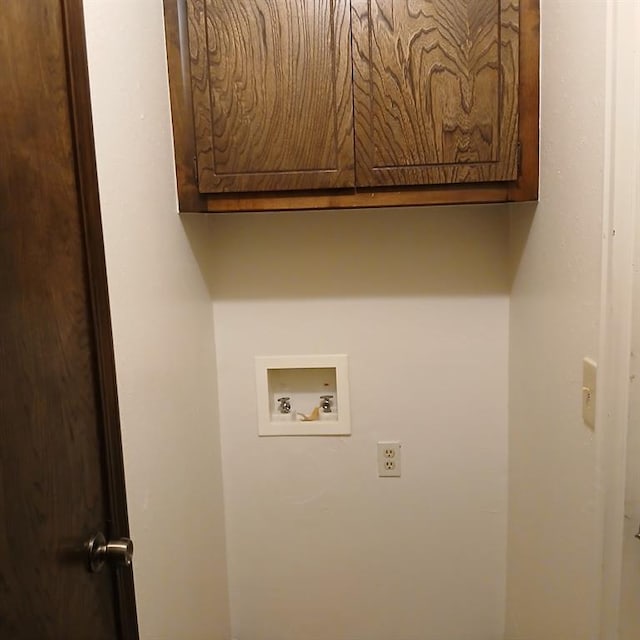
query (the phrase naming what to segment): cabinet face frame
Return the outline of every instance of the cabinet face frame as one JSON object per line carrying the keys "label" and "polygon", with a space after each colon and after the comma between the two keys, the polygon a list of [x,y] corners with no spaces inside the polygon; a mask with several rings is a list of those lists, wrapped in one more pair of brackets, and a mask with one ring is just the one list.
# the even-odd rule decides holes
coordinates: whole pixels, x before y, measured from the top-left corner
{"label": "cabinet face frame", "polygon": [[360,189],[335,189],[264,193],[259,192],[238,194],[199,194],[196,174],[196,158],[188,33],[187,0],[164,0],[165,24],[179,209],[182,213],[231,212],[353,208],[531,201],[538,199],[539,153],[539,60],[540,14],[539,0],[520,0],[519,89],[519,121],[520,167],[518,180],[508,182]]}

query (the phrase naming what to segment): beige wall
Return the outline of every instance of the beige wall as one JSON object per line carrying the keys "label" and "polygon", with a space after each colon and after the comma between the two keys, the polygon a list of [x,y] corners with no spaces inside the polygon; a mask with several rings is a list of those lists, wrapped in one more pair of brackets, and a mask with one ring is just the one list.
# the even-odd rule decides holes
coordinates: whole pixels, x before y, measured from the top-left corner
{"label": "beige wall", "polygon": [[581,416],[582,357],[597,357],[600,298],[605,80],[605,1],[579,2],[542,2],[541,198],[534,217],[530,206],[516,207],[511,216],[513,282],[510,319],[509,466],[509,525],[507,603],[507,640],[580,640],[594,637],[597,621],[599,576],[595,558],[598,553],[596,453],[594,433],[583,424]]}
{"label": "beige wall", "polygon": [[[592,546],[595,539],[595,451],[593,434],[580,422],[581,357],[596,354],[599,304],[604,66],[604,2],[543,2],[542,197],[534,218],[532,207],[490,207],[220,217],[182,221],[176,214],[161,4],[158,0],[85,0],[89,59],[132,530],[137,544],[135,572],[142,640],[230,638],[221,481],[223,470],[232,629],[237,640],[378,639],[502,638],[505,614],[507,490],[509,486],[507,640],[577,640],[593,636],[597,583]],[[337,352],[350,355],[353,436],[347,438],[261,439],[257,437],[253,355]],[[375,442],[384,438],[403,441],[403,476],[399,481],[376,478]],[[509,301],[509,250],[514,287]],[[509,470],[507,486],[507,416],[509,420]]]}
{"label": "beige wall", "polygon": [[637,36],[640,23],[640,10],[627,8],[632,0],[628,0],[627,7],[618,7],[618,20],[627,20],[627,26],[619,29],[618,35],[621,48],[618,52],[619,77],[628,83],[616,94],[623,103],[616,112],[619,137],[625,136],[623,142],[617,141],[616,173],[624,184],[618,187],[622,193],[618,197],[622,204],[632,212],[635,232],[632,266],[632,298],[628,412],[628,430],[626,434],[626,486],[624,508],[624,522],[620,614],[620,640],[631,640],[640,637],[640,608],[637,603],[640,592],[640,545],[635,536],[639,533],[640,521],[640,158],[640,117],[637,110],[640,105],[640,55],[637,51]]}
{"label": "beige wall", "polygon": [[[640,219],[635,219],[635,247],[633,265],[633,297],[630,372],[629,419],[628,423],[626,485],[624,509],[624,535],[622,561],[620,639],[625,640],[633,640],[640,637],[640,610],[637,605],[640,592],[640,545],[634,536],[638,533],[640,524],[640,392],[638,387],[640,382],[640,318]],[[636,144],[636,153],[640,150]]]}
{"label": "beige wall", "polygon": [[210,297],[194,258],[176,208],[161,1],[155,0],[85,0],[85,7],[96,146],[114,334],[131,529],[136,547],[134,568],[141,640],[227,640],[229,635],[219,443],[216,408],[215,355]]}
{"label": "beige wall", "polygon": [[[302,213],[214,218],[210,222],[210,282],[214,301],[232,627],[237,640],[302,640],[502,638],[504,623],[506,530],[508,287],[508,217],[503,207],[437,209]],[[258,438],[257,429],[254,355],[347,353],[350,367],[352,437]],[[376,441],[396,438],[403,443],[403,477],[398,480],[377,478]]]}

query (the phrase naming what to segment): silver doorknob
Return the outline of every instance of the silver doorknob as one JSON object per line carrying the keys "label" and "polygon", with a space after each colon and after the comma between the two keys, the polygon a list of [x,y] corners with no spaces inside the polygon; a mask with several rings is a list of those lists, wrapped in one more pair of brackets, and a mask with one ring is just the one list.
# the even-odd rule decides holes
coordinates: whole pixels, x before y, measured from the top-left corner
{"label": "silver doorknob", "polygon": [[130,566],[132,562],[133,552],[133,541],[127,538],[123,538],[107,542],[104,536],[100,531],[90,538],[86,546],[88,554],[88,564],[90,572],[100,572],[106,561],[118,566]]}

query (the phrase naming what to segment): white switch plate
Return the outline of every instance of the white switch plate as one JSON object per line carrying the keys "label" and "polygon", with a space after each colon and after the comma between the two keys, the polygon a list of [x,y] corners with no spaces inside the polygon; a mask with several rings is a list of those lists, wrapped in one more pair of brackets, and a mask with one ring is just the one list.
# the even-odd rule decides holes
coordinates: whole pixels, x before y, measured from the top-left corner
{"label": "white switch plate", "polygon": [[593,429],[595,428],[596,390],[597,363],[589,358],[584,358],[583,363],[582,401],[582,413],[584,422]]}
{"label": "white switch plate", "polygon": [[383,441],[377,443],[378,477],[401,477],[401,443],[397,441]]}

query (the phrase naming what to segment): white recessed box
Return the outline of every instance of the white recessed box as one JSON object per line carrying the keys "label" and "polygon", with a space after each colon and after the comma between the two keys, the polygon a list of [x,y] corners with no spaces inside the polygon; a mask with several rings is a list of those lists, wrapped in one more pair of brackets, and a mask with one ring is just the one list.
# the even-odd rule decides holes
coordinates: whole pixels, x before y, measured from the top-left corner
{"label": "white recessed box", "polygon": [[259,356],[255,357],[258,412],[258,432],[260,436],[347,435],[351,433],[350,420],[347,355],[342,354],[325,355]]}

